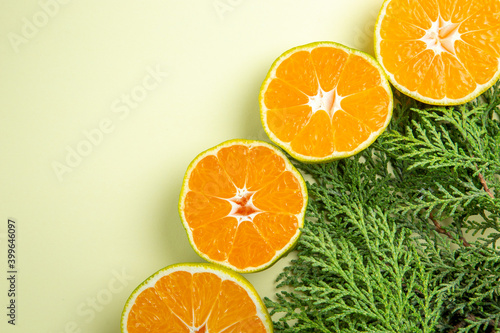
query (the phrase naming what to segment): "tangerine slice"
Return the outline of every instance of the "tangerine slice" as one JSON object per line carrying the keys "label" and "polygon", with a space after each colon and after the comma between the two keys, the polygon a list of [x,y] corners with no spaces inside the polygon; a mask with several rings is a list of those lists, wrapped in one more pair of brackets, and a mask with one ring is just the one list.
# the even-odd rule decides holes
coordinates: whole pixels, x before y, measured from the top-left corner
{"label": "tangerine slice", "polygon": [[307,190],[302,176],[279,149],[265,142],[249,140],[230,140],[199,154],[188,167],[180,195],[179,208],[180,217],[192,248],[203,258],[239,272],[249,273],[262,270],[270,266],[291,249],[297,241],[303,224],[307,200]]}
{"label": "tangerine slice", "polygon": [[464,103],[473,99],[492,86],[500,76],[500,0],[420,0],[416,1],[404,0],[386,0],[383,4],[375,28],[375,54],[392,84],[403,93],[425,103],[437,105],[455,105]]}
{"label": "tangerine slice", "polygon": [[[272,65],[262,85],[259,97],[262,123],[265,130],[271,140],[295,158],[305,162],[322,162],[352,156],[369,146],[386,128],[392,115],[393,102],[391,89],[385,74],[375,59],[365,53],[331,42],[318,42],[297,47],[283,53]],[[410,53],[408,44],[404,49]]]}
{"label": "tangerine slice", "polygon": [[121,329],[123,333],[244,333],[272,333],[272,323],[268,313],[258,294],[250,283],[244,278],[236,273],[212,264],[200,263],[187,263],[168,266],[152,275],[136,288],[127,301],[122,314],[121,323]]}

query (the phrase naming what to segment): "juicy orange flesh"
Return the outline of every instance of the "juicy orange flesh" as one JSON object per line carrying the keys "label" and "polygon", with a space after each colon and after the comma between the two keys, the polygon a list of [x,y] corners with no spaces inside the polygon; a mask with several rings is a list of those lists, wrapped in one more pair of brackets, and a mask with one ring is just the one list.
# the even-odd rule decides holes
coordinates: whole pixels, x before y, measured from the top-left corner
{"label": "juicy orange flesh", "polygon": [[477,87],[490,81],[499,70],[500,48],[500,2],[496,0],[393,0],[388,5],[380,27],[380,50],[381,62],[388,71],[394,75],[394,80],[409,90],[427,98],[439,100],[444,98],[459,99],[471,94]]}
{"label": "juicy orange flesh", "polygon": [[[379,71],[363,57],[355,54],[350,54],[340,48],[327,46],[320,46],[310,51],[302,50],[295,52],[281,62],[277,68],[275,76],[269,83],[263,97],[266,109],[265,120],[269,129],[279,140],[290,145],[293,150],[302,155],[321,158],[337,152],[347,152],[356,148],[366,140],[372,132],[380,130],[385,124],[388,114],[390,99],[389,93],[381,87],[381,79]],[[350,119],[345,123],[341,123],[345,119]],[[336,117],[337,113],[344,114]]]}
{"label": "juicy orange flesh", "polygon": [[214,260],[228,263],[239,269],[258,267],[272,261],[278,251],[282,250],[297,233],[299,222],[296,215],[301,213],[304,203],[304,195],[298,179],[291,171],[287,170],[284,159],[268,147],[258,146],[249,147],[240,143],[219,149],[217,153],[205,156],[196,165],[190,175],[188,183],[189,189],[184,199],[184,215],[191,232],[194,243],[198,250]]}
{"label": "juicy orange flesh", "polygon": [[128,315],[127,330],[131,333],[162,333],[169,332],[173,333],[208,332],[250,332],[257,333],[266,332],[263,322],[257,315],[256,306],[246,290],[233,281],[223,279],[216,274],[209,272],[192,273],[185,271],[176,271],[162,277],[155,283],[154,287],[150,287],[142,291],[138,296]]}

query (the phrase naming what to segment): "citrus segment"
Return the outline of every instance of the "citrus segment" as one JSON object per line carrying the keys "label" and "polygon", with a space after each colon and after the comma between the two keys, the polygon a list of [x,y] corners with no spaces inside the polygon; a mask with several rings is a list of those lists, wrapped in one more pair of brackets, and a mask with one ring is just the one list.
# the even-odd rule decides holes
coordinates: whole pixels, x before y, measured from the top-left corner
{"label": "citrus segment", "polygon": [[446,84],[446,94],[449,98],[454,99],[458,99],[462,96],[469,94],[473,92],[476,84],[470,74],[463,66],[456,57],[451,55],[447,53],[443,53],[442,57],[445,69],[444,75],[444,79]]}
{"label": "citrus segment", "polygon": [[228,264],[235,268],[233,269],[242,271],[249,267],[258,267],[264,265],[272,260],[276,251],[264,239],[256,228],[253,222],[247,221],[242,221],[239,226],[235,238],[234,244],[228,259]]}
{"label": "citrus segment", "polygon": [[381,50],[386,56],[386,66],[388,70],[394,73],[398,71],[401,67],[407,63],[408,59],[411,59],[415,57],[426,49],[426,43],[422,41],[416,40],[405,41],[395,40],[383,40],[380,46]]}
{"label": "citrus segment", "polygon": [[231,271],[209,264],[179,264],[167,267],[154,274],[145,281],[132,293],[125,306],[122,315],[121,325],[123,333],[162,333],[166,332],[175,333],[219,333],[226,332],[241,333],[245,332],[264,333],[272,333],[272,326],[268,313],[254,288],[242,277]]}
{"label": "citrus segment", "polygon": [[457,1],[455,0],[438,0],[437,3],[438,8],[440,13],[443,20],[448,21],[451,19],[452,14],[454,10],[455,5]]}
{"label": "citrus segment", "polygon": [[387,91],[379,86],[354,94],[350,95],[344,98],[341,103],[341,107],[346,113],[363,122],[371,131],[377,131],[385,125],[386,117],[386,111],[389,105],[389,97]]}
{"label": "citrus segment", "polygon": [[247,179],[246,188],[250,191],[258,191],[267,184],[275,179],[288,167],[286,159],[281,155],[276,153],[276,149],[265,145],[254,145],[249,154]]}
{"label": "citrus segment", "polygon": [[[271,140],[297,159],[307,162],[321,162],[351,156],[369,146],[388,125],[392,112],[392,95],[389,84],[381,68],[372,57],[364,53],[333,42],[318,42],[297,47],[283,53],[273,64],[262,85],[260,95],[261,120],[265,130]],[[346,112],[345,107],[349,108],[349,115],[356,117],[355,121],[350,120],[346,123],[335,123],[347,117],[336,117],[337,112]],[[374,88],[373,94],[361,94]],[[370,104],[362,99],[370,96]],[[297,79],[291,79],[291,75],[296,75]],[[361,136],[359,128],[364,128]],[[355,123],[355,128],[348,128]]]}
{"label": "citrus segment", "polygon": [[[431,22],[432,22],[437,20],[439,16],[439,5],[437,0],[418,0],[418,4],[423,8]],[[410,16],[411,14],[411,8],[408,12]]]}
{"label": "citrus segment", "polygon": [[[485,5],[485,1],[459,1],[455,3],[454,10],[452,16],[451,21],[456,22],[461,22],[470,17],[472,13],[476,13]],[[438,9],[436,5],[435,10],[438,13]]]}
{"label": "citrus segment", "polygon": [[[493,28],[475,31],[462,34],[462,40],[466,43],[482,50],[489,53],[492,57],[498,57],[500,54],[500,26],[498,26]],[[491,43],[492,40],[495,43]]]}
{"label": "citrus segment", "polygon": [[402,20],[401,18],[395,17],[390,17],[383,22],[383,26],[382,35],[385,40],[400,40],[405,41],[417,39],[423,37],[425,34],[425,29]]}
{"label": "citrus segment", "polygon": [[193,290],[192,281],[192,277],[190,273],[185,271],[177,271],[164,277],[155,284],[154,290],[158,295],[162,301],[172,313],[184,323],[191,325],[194,324],[192,297],[188,297],[191,295],[186,295],[186,290]]}
{"label": "citrus segment", "polygon": [[[483,84],[487,83],[490,77],[487,69],[498,65],[497,63],[497,59],[479,48],[470,45],[461,41],[457,41],[456,46],[456,53],[458,60],[462,63],[464,67],[469,73],[472,76],[473,80],[479,84]],[[481,59],[481,61],[477,61],[477,59]]]}
{"label": "citrus segment", "polygon": [[193,241],[197,246],[200,251],[216,261],[225,261],[228,257],[230,251],[233,245],[234,238],[236,234],[238,226],[238,222],[236,218],[232,217],[223,217],[225,218],[209,223],[205,224],[199,227],[192,226],[191,232]]}
{"label": "citrus segment", "polygon": [[366,57],[354,54],[353,54],[347,60],[339,81],[337,88],[337,95],[344,96],[348,96],[377,86],[381,86],[382,77],[380,74],[379,69],[372,64]]}
{"label": "citrus segment", "polygon": [[428,29],[431,27],[431,23],[429,19],[428,20],[428,15],[424,8],[417,1],[411,0],[402,0],[403,5],[401,6],[396,5],[396,6],[389,4],[388,9],[389,10],[394,13],[394,17],[399,17],[399,21],[404,23],[407,27],[407,22],[412,26],[423,29]]}
{"label": "citrus segment", "polygon": [[428,71],[419,71],[418,68],[426,68],[426,69],[430,67],[434,58],[434,52],[430,50],[425,50],[409,60],[395,72],[394,77],[402,84],[407,87],[411,90],[417,90],[421,85]]}
{"label": "citrus segment", "polygon": [[386,72],[391,83],[400,91],[416,99],[429,104],[452,105],[464,103],[476,97],[495,83],[500,75],[500,0],[420,0],[416,1],[402,0],[386,0],[382,6],[375,28],[375,56]]}
{"label": "citrus segment", "polygon": [[273,250],[277,250],[282,249],[297,230],[299,223],[295,215],[290,214],[270,213],[264,213],[256,216],[254,219],[254,223],[260,234]]}
{"label": "citrus segment", "polygon": [[304,51],[295,53],[293,56],[285,60],[278,70],[276,76],[307,95],[312,95],[318,90],[318,82],[314,70],[314,66],[309,52]]}
{"label": "citrus segment", "polygon": [[300,214],[303,209],[304,198],[302,185],[296,174],[291,171],[284,171],[280,176],[257,192],[253,195],[253,203],[256,208],[261,211],[286,213],[295,214]]}
{"label": "citrus segment", "polygon": [[219,220],[227,216],[231,211],[232,207],[230,203],[226,200],[212,196],[208,196],[198,192],[192,191],[187,194],[185,203],[187,208],[186,211],[186,219],[194,229],[195,228],[216,220]]}
{"label": "citrus segment", "polygon": [[245,184],[246,179],[247,161],[247,154],[249,153],[247,148],[243,146],[236,146],[234,147],[221,149],[217,154],[217,157],[222,168],[228,175],[230,179],[236,188],[242,188]]}
{"label": "citrus segment", "polygon": [[324,158],[330,156],[334,151],[334,143],[331,120],[328,114],[325,111],[321,110],[316,112],[310,116],[305,125],[293,138],[290,143],[290,148],[297,153],[306,156],[311,155],[320,158]]}
{"label": "citrus segment", "polygon": [[144,333],[153,332],[169,332],[190,333],[189,329],[181,321],[166,305],[162,300],[154,288],[148,288],[137,297],[128,317],[127,325],[131,329],[124,332]]}
{"label": "citrus segment", "polygon": [[[324,92],[333,90],[336,86],[341,73],[343,72],[343,68],[349,55],[347,52],[341,49],[330,47],[318,47],[311,50],[310,52],[315,68],[316,75],[321,88]],[[316,94],[312,91],[312,95]]]}
{"label": "citrus segment", "polygon": [[371,133],[372,133],[370,129],[359,120],[350,115],[343,111],[340,111],[335,114],[333,121],[334,125],[333,130],[335,134],[335,146],[337,150],[350,151],[355,149],[368,139]]}
{"label": "citrus segment", "polygon": [[220,293],[221,287],[221,280],[217,275],[207,272],[200,273],[197,273],[193,278],[192,293],[193,311],[196,315],[194,318],[194,327],[202,327],[204,323],[206,323],[211,313],[213,307],[209,304],[215,304]]}
{"label": "citrus segment", "polygon": [[253,333],[266,332],[265,329],[264,325],[262,323],[258,318],[254,316],[246,319],[236,324],[229,327],[225,330],[224,329],[223,333],[240,333],[238,332]]}
{"label": "citrus segment", "polygon": [[[179,211],[181,219],[193,249],[203,258],[240,272],[253,272],[269,267],[295,244],[300,234],[300,229],[303,225],[307,199],[307,191],[302,177],[282,152],[273,146],[264,142],[247,140],[231,140],[205,151],[193,160],[186,173],[180,196]],[[283,213],[283,218],[275,216]],[[222,183],[220,187],[218,181]]]}
{"label": "citrus segment", "polygon": [[236,193],[236,188],[220,164],[218,159],[214,156],[208,156],[199,162],[200,167],[195,170],[189,179],[190,183],[189,185],[192,190],[216,197],[227,198],[233,197]]}
{"label": "citrus segment", "polygon": [[419,88],[419,92],[430,97],[434,99],[443,99],[446,95],[446,83],[445,78],[442,74],[445,70],[444,62],[440,54],[434,57],[428,71],[427,71],[420,87]]}
{"label": "citrus segment", "polygon": [[[476,0],[471,2],[478,2],[484,5],[482,6],[476,6],[473,10],[469,12],[469,16],[465,18],[460,28],[460,32],[472,31],[486,29],[498,26],[500,19],[499,15],[500,11],[500,2],[497,0],[484,0],[480,1]],[[479,9],[476,11],[474,10]]]}
{"label": "citrus segment", "polygon": [[308,97],[302,92],[284,81],[280,79],[275,79],[269,86],[269,92],[266,96],[266,103],[269,107],[274,109],[291,107],[306,104],[308,101]]}
{"label": "citrus segment", "polygon": [[209,328],[209,332],[221,332],[234,324],[246,319],[254,316],[257,311],[254,301],[248,295],[248,291],[242,288],[239,284],[234,281],[222,280],[220,289],[221,291],[216,302],[213,307],[211,314],[207,322],[207,328]]}
{"label": "citrus segment", "polygon": [[302,105],[293,107],[286,109],[271,109],[268,113],[268,124],[271,131],[273,131],[280,140],[287,142],[291,141],[295,136],[299,132],[303,129],[311,115],[312,110],[310,106],[306,105]]}

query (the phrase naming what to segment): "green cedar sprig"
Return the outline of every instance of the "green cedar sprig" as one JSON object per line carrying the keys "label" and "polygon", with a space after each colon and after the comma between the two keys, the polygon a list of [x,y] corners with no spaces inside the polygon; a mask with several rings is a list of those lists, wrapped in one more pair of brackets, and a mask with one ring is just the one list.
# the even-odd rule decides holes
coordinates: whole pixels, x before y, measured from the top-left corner
{"label": "green cedar sprig", "polygon": [[499,118],[500,88],[497,84],[475,100],[463,105],[451,107],[428,106],[397,93],[393,119],[387,131],[370,147],[354,157],[324,164],[311,165],[293,161],[308,179],[309,202],[305,227],[296,249],[297,256],[278,278],[278,286],[281,290],[273,301],[268,298],[264,300],[275,320],[275,331],[281,332],[500,332],[500,212],[500,123]]}

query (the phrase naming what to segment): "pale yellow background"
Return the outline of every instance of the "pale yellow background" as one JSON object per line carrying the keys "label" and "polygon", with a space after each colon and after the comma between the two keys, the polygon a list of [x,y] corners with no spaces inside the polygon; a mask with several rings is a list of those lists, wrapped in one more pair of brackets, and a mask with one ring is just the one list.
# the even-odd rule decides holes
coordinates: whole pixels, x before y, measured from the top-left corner
{"label": "pale yellow background", "polygon": [[[382,0],[160,0],[133,1],[61,0],[1,0],[0,5],[0,274],[0,328],[1,332],[46,333],[77,332],[119,333],[120,315],[125,301],[136,286],[158,269],[173,263],[201,261],[190,247],[178,216],[177,205],[182,178],[189,163],[200,152],[228,139],[239,138],[267,140],[259,119],[258,96],[260,85],[274,59],[291,47],[316,41],[330,40],[372,53],[372,29]],[[6,234],[8,218],[14,218],[18,225],[18,309],[16,327],[7,325]],[[285,258],[267,271],[245,275],[263,297],[275,295],[274,280],[290,258]],[[147,95],[127,112],[122,97],[147,91]],[[79,149],[87,155],[78,160],[68,152]],[[149,77],[152,70],[157,72],[156,81]],[[56,172],[55,165],[67,167]],[[86,137],[91,134],[94,144]]]}

